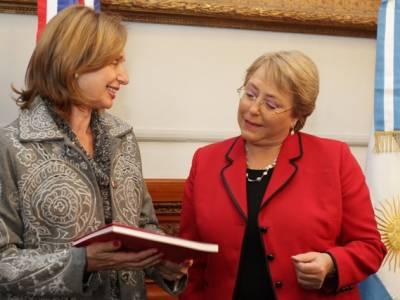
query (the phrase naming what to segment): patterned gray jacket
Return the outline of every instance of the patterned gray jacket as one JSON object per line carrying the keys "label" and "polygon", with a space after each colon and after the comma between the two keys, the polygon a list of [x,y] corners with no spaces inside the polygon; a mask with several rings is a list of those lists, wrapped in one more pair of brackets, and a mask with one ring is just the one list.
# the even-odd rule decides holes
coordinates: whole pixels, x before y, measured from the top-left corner
{"label": "patterned gray jacket", "polygon": [[[110,276],[118,275],[121,299],[146,299],[144,280],[145,273],[157,282],[170,293],[176,293],[167,287],[155,267],[144,271],[98,272],[91,274],[88,281],[84,282],[84,272],[86,260],[85,249],[71,247],[71,241],[80,236],[96,229],[104,224],[103,204],[94,173],[85,156],[59,129],[49,114],[47,107],[41,99],[37,98],[29,110],[22,110],[18,119],[0,131],[0,299],[112,299],[110,288]],[[151,199],[143,180],[140,154],[135,137],[130,126],[107,113],[101,113],[100,118],[110,137],[112,146],[111,173],[112,186],[111,191],[113,219],[117,222],[154,229],[159,229]]]}

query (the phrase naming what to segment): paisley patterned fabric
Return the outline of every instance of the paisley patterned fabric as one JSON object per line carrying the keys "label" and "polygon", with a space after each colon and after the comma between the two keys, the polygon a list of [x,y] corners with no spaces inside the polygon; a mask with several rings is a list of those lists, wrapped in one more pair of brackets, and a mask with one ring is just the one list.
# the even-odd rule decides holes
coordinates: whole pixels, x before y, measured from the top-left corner
{"label": "paisley patterned fabric", "polygon": [[[155,268],[143,271],[107,272],[99,272],[90,274],[88,282],[84,282],[84,271],[86,262],[85,249],[71,247],[71,242],[76,238],[96,229],[105,223],[105,214],[102,193],[89,159],[81,150],[53,120],[46,104],[38,97],[29,110],[21,111],[19,118],[8,126],[0,130],[0,299],[115,299],[117,293],[119,299],[146,299],[144,284],[145,273],[157,281],[163,288],[172,293]],[[156,229],[158,225],[151,200],[143,180],[139,149],[131,127],[108,113],[99,113],[98,120],[110,141],[109,180],[113,183],[107,185],[110,194],[112,219],[122,223]],[[113,281],[118,281],[119,292],[112,291]]]}
{"label": "paisley patterned fabric", "polygon": [[80,149],[83,155],[78,155],[71,151],[66,152],[67,155],[83,160],[85,156],[90,166],[93,170],[99,187],[104,209],[104,217],[107,223],[112,223],[112,210],[110,190],[110,180],[109,176],[110,172],[111,146],[109,136],[104,127],[99,116],[98,112],[93,111],[91,117],[90,126],[92,130],[94,139],[94,154],[92,158],[80,144],[79,140],[66,121],[57,114],[52,105],[48,100],[44,100],[49,113],[59,128],[70,140],[74,144]]}

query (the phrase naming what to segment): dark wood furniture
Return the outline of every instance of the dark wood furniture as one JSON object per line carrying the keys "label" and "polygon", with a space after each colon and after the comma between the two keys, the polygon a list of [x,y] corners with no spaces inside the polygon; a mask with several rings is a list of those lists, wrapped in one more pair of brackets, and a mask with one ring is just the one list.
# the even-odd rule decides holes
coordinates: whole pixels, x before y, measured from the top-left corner
{"label": "dark wood furniture", "polygon": [[[181,207],[181,202],[183,194],[184,179],[146,179],[146,184],[153,199],[153,203],[160,223],[160,227],[168,234],[173,235],[178,235]],[[146,283],[147,284],[148,300],[165,300],[176,299],[165,292],[149,279]]]}

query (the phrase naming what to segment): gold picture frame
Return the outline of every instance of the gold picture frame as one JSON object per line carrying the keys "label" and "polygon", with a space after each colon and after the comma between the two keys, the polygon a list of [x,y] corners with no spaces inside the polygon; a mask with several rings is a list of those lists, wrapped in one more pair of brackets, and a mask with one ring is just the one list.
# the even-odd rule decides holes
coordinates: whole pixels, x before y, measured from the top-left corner
{"label": "gold picture frame", "polygon": [[[101,0],[102,10],[116,13],[122,16],[125,20],[152,23],[176,24],[217,27],[304,33],[364,37],[374,38],[376,34],[376,21],[380,0]],[[0,0],[0,12],[11,13],[36,14],[36,0]]]}

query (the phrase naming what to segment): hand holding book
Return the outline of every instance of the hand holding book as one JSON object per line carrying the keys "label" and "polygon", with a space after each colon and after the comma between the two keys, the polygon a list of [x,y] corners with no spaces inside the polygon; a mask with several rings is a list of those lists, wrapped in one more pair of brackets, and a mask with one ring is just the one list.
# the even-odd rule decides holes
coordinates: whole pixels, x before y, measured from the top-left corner
{"label": "hand holding book", "polygon": [[[78,239],[73,242],[73,246],[82,247],[99,243],[119,241],[121,244],[119,249],[131,254],[131,258],[137,262],[142,261],[139,265],[146,264],[154,265],[158,263],[163,259],[178,263],[184,262],[185,260],[196,259],[208,253],[218,253],[218,245],[198,242],[160,234],[143,229],[125,225],[113,223],[101,228]],[[155,249],[162,254],[162,258],[157,256],[151,249]],[[137,263],[132,267],[137,267]],[[106,254],[101,254],[106,256]]]}
{"label": "hand holding book", "polygon": [[90,272],[108,270],[139,270],[157,265],[161,262],[163,254],[154,249],[149,249],[138,252],[134,252],[120,251],[122,244],[119,240],[113,240],[115,241],[95,243],[86,246],[86,250],[87,264],[86,271]]}
{"label": "hand holding book", "polygon": [[179,279],[183,276],[187,274],[189,269],[193,264],[193,260],[187,260],[182,263],[178,264],[171,262],[167,260],[163,260],[158,266],[157,264],[158,270],[159,270],[161,275],[166,279],[170,281],[174,281]]}
{"label": "hand holding book", "polygon": [[122,243],[116,240],[115,241],[100,243],[96,243],[86,246],[87,258],[87,265],[86,272],[90,273],[92,272],[106,270],[138,270],[154,266],[157,267],[161,275],[167,280],[172,282],[180,279],[185,275],[187,275],[189,267],[192,265],[193,261],[189,260],[179,264],[171,262],[166,260],[162,260],[163,254],[158,252],[156,249],[150,249],[134,253],[134,252],[121,251]]}

